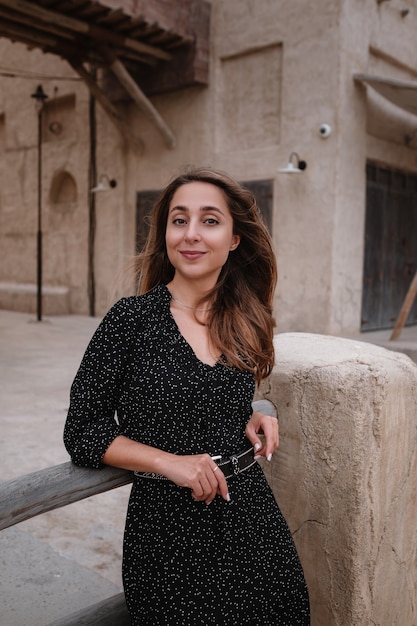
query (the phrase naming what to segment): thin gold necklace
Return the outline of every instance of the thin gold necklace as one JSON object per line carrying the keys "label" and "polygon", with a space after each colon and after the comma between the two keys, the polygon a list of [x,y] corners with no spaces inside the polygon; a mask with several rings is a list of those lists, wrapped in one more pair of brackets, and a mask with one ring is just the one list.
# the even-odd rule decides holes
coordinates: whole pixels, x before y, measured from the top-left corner
{"label": "thin gold necklace", "polygon": [[192,310],[200,312],[207,312],[212,309],[206,308],[200,308],[191,306],[184,303],[180,301],[171,294],[172,299],[178,304],[190,310]]}

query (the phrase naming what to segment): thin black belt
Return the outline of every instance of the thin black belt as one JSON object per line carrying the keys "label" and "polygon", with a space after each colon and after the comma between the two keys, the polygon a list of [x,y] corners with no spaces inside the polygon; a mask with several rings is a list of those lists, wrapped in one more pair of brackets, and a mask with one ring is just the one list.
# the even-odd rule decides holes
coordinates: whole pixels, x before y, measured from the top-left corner
{"label": "thin black belt", "polygon": [[[225,457],[214,455],[214,461],[223,472],[226,479],[234,477],[245,471],[254,465],[256,461],[254,458],[254,449],[251,448],[247,450],[227,457]],[[164,475],[151,472],[134,472],[134,475],[140,478],[163,480],[168,480]]]}

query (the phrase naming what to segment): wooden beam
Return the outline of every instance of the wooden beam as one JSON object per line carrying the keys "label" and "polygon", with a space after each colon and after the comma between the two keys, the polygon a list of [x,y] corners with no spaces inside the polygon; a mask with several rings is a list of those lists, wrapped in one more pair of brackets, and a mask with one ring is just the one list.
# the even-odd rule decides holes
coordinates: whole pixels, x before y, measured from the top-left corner
{"label": "wooden beam", "polygon": [[144,147],[142,140],[135,136],[128,124],[120,115],[117,110],[81,63],[79,63],[71,59],[66,60],[82,79],[89,89],[91,93],[101,105],[107,114],[112,123],[114,124],[129,145],[137,152],[142,152]]}
{"label": "wooden beam", "polygon": [[[112,30],[108,29],[73,18],[61,14],[61,13],[45,9],[36,4],[28,2],[25,0],[0,0],[0,5],[12,9],[14,16],[12,19],[19,20],[17,13],[20,13],[26,16],[30,16],[34,20],[39,20],[47,26],[51,24],[77,33],[80,35],[88,36],[95,40],[124,47],[154,57],[158,59],[168,61],[172,59],[170,54],[158,48],[124,36]],[[36,29],[36,22],[33,22],[33,29]]]}
{"label": "wooden beam", "polygon": [[123,47],[142,54],[146,54],[159,60],[165,61],[169,61],[172,59],[172,55],[158,48],[124,36],[119,34],[116,32],[91,24],[89,30],[89,34],[93,39],[117,46]]}
{"label": "wooden beam", "polygon": [[66,16],[56,12],[52,12],[41,7],[37,4],[29,2],[25,0],[1,0],[1,5],[11,9],[15,12],[23,13],[23,14],[42,21],[51,23],[57,26],[60,26],[79,33],[88,33],[88,25],[83,22]]}
{"label": "wooden beam", "polygon": [[390,341],[396,340],[400,335],[403,328],[408,318],[411,309],[414,303],[415,299],[417,295],[417,271],[414,276],[404,300],[399,314],[397,318],[395,326],[392,333],[390,337]]}
{"label": "wooden beam", "polygon": [[[174,59],[168,64],[159,64],[157,72],[138,64],[128,68],[134,79],[148,97],[190,86],[207,86],[209,81],[210,43],[210,6],[202,0],[189,0],[190,4],[188,13],[187,26],[189,32],[193,34],[193,42],[187,46],[182,46],[171,50]],[[174,22],[173,32],[182,32],[178,23]],[[163,3],[165,12],[165,7],[170,4],[171,0]]]}
{"label": "wooden beam", "polygon": [[[59,55],[65,59],[70,58],[78,58],[82,62],[90,61],[99,66],[107,66],[107,60],[101,55],[97,45],[95,45],[93,41],[89,47],[86,46],[86,41],[85,39],[80,42],[69,43],[69,42],[59,38],[54,47],[47,50]],[[120,53],[133,62],[139,62],[148,66],[149,71],[154,68],[157,61],[154,59],[149,57],[145,58],[137,53],[131,51],[123,52]]]}
{"label": "wooden beam", "polygon": [[103,56],[108,60],[109,68],[129,94],[138,107],[158,129],[161,134],[170,148],[174,148],[176,143],[175,137],[172,132],[159,113],[131,76],[121,61],[115,55],[111,50],[101,45],[100,49]]}
{"label": "wooden beam", "polygon": [[[93,40],[83,38],[81,43],[76,34],[53,26],[41,23],[34,31],[32,18],[19,16],[19,20],[15,22],[9,11],[2,9],[1,0],[0,1],[0,25],[0,36],[5,36],[10,37],[28,45],[39,47],[64,57],[77,55],[85,60],[103,65],[104,61],[94,48],[94,44]],[[146,56],[135,51],[125,48],[117,51],[124,56],[123,57],[136,62],[154,67],[159,61],[153,57]]]}
{"label": "wooden beam", "polygon": [[131,483],[133,479],[133,473],[125,470],[107,466],[100,470],[77,467],[71,461],[62,464],[44,469],[0,483],[0,500],[1,504],[0,517],[0,530],[4,529],[38,515],[81,500],[94,495]]}
{"label": "wooden beam", "polygon": [[58,619],[48,624],[50,626],[116,626],[131,626],[131,622],[125,600],[124,593],[119,593],[80,610],[65,617]]}
{"label": "wooden beam", "polygon": [[52,47],[56,46],[58,42],[58,38],[54,35],[35,32],[28,27],[19,25],[13,22],[2,19],[0,23],[0,35],[9,38],[13,41],[13,40],[22,42],[33,47],[43,47],[47,46]]}
{"label": "wooden beam", "polygon": [[[26,16],[16,15],[8,10],[3,8],[1,0],[0,1],[0,16],[2,19],[0,23],[0,29],[1,31],[6,24],[14,24],[12,25],[20,24],[31,28],[31,32],[35,34],[33,30],[33,18]],[[76,35],[73,33],[51,25],[46,26],[40,29],[45,32],[59,37],[63,37],[70,40],[74,40]]]}

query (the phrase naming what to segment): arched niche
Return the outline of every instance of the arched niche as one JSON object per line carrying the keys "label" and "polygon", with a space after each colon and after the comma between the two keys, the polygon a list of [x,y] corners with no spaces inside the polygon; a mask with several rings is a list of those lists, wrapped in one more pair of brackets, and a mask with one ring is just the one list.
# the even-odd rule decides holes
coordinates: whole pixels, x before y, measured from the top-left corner
{"label": "arched niche", "polygon": [[51,205],[57,208],[65,208],[63,207],[72,208],[76,203],[78,198],[76,181],[72,175],[66,171],[61,170],[55,173],[51,184],[49,198]]}

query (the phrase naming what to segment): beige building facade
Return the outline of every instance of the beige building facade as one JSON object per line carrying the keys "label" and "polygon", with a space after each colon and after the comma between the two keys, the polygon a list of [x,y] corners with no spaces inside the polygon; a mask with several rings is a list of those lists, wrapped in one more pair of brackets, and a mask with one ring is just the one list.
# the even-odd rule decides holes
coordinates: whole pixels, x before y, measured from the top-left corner
{"label": "beige building facade", "polygon": [[[110,98],[133,137],[140,138],[136,145],[117,129],[98,101],[93,109],[88,87],[65,60],[6,38],[0,38],[0,251],[0,307],[34,311],[36,277],[38,201],[38,119],[32,95],[40,83],[48,97],[43,113],[41,153],[41,208],[43,239],[43,299],[46,312],[102,315],[122,292],[118,282],[126,262],[134,255],[138,236],[143,228],[138,208],[148,192],[158,191],[177,173],[189,165],[208,165],[224,170],[245,183],[263,182],[270,208],[270,222],[280,273],[276,304],[277,330],[346,335],[367,329],[364,319],[364,288],[372,295],[372,286],[366,283],[364,272],[368,235],[365,230],[370,183],[370,168],[412,177],[417,174],[417,109],[412,113],[417,84],[417,0],[230,0],[206,2],[210,12],[208,83],[164,91],[148,97],[176,140],[172,148],[151,118],[139,111],[128,95],[108,87]],[[281,173],[293,152],[308,165],[301,173]],[[104,175],[118,183],[107,192],[91,194],[90,188]],[[382,94],[369,79],[384,78],[389,89]],[[131,11],[131,3],[113,0],[102,4]],[[414,259],[408,260],[403,284],[412,278]],[[384,265],[386,252],[373,259],[374,272]],[[400,305],[404,294],[396,294]]]}

